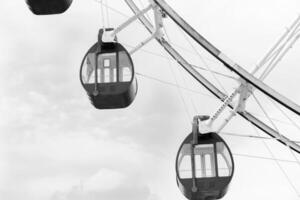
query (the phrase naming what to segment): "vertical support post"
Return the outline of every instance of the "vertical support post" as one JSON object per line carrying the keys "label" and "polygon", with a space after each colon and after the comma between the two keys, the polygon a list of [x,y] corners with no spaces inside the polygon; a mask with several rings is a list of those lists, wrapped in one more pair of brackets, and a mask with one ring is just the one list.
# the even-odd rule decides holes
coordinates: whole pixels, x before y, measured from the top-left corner
{"label": "vertical support post", "polygon": [[198,143],[198,137],[199,129],[199,125],[198,116],[195,116],[193,119],[192,126],[193,140],[192,142],[194,145]]}
{"label": "vertical support post", "polygon": [[215,151],[213,146],[213,152],[209,154],[210,158],[211,166],[211,173],[212,177],[216,177],[216,169],[217,171],[216,166],[215,158],[214,154],[215,155],[214,151]]}
{"label": "vertical support post", "polygon": [[202,170],[201,174],[202,172],[202,177],[207,177],[206,171],[206,167],[205,154],[201,154],[200,158],[201,156],[201,172]]}
{"label": "vertical support post", "polygon": [[103,64],[104,60],[100,58],[100,60],[97,55],[97,61],[98,65],[100,62],[100,69],[99,71],[97,69],[97,73],[98,75],[98,71],[100,73],[100,78],[99,83],[104,83],[105,81],[105,75],[106,77],[105,71],[104,62]]}
{"label": "vertical support post", "polygon": [[117,75],[116,79],[117,77],[117,82],[123,82],[123,66],[120,66],[120,60],[119,55],[120,57],[119,51],[117,51],[116,56],[116,69]]}
{"label": "vertical support post", "polygon": [[196,178],[195,167],[195,154],[194,149],[195,145],[194,144],[190,144],[191,148],[191,166],[192,170],[191,168],[192,172],[192,185],[193,183],[191,190],[192,188],[192,192],[197,192],[198,189],[197,188]]}
{"label": "vertical support post", "polygon": [[195,192],[197,191],[196,177],[195,170],[195,145],[197,145],[198,141],[198,116],[196,116],[193,118],[192,127],[192,131],[193,137],[191,143],[191,158],[192,174],[192,180],[193,182],[192,191]]}
{"label": "vertical support post", "polygon": [[98,87],[98,52],[97,52],[94,59],[95,59],[95,78],[94,83],[95,81],[94,90],[94,96],[97,96],[99,94]]}
{"label": "vertical support post", "polygon": [[215,143],[213,149],[214,147],[214,153],[215,167],[215,176],[218,177],[219,177],[219,167],[218,158],[217,145],[216,147],[217,143]]}
{"label": "vertical support post", "polygon": [[109,68],[110,79],[109,82],[114,82],[114,75],[115,77],[114,72],[114,67],[110,65]]}

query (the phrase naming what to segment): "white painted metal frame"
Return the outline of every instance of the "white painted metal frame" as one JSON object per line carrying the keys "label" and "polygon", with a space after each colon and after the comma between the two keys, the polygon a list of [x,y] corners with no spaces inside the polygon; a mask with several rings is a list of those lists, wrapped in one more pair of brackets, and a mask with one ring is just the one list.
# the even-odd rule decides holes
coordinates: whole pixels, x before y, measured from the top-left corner
{"label": "white painted metal frame", "polygon": [[[300,36],[299,30],[300,24],[300,14],[298,17],[280,38],[276,43],[270,50],[263,58],[252,72],[253,75],[258,72],[259,69],[266,67],[262,73],[259,78],[260,80],[264,80],[277,65],[279,62],[286,54],[296,42]],[[239,88],[234,91],[227,99],[231,98],[231,102],[234,96],[239,93],[240,95],[238,103],[235,109],[231,111],[230,115],[225,120],[223,124],[219,127],[218,132],[220,132],[230,120],[235,116],[237,111],[245,111],[245,104],[248,98],[253,92],[255,88],[245,82],[245,81],[241,80],[241,84]],[[209,124],[210,126],[215,119],[225,108],[228,104],[227,100],[221,105],[221,107],[211,119]]]}
{"label": "white painted metal frame", "polygon": [[300,32],[299,26],[300,28],[300,15],[299,15],[296,20],[292,23],[290,27],[287,28],[285,32],[279,39],[276,43],[261,60],[256,67],[252,72],[252,74],[254,74],[258,72],[261,68],[265,67],[265,69],[261,74],[259,78],[260,80],[264,80],[266,77],[271,71],[286,54],[289,51],[299,38],[300,35],[299,30]]}
{"label": "white painted metal frame", "polygon": [[288,109],[294,112],[300,116],[300,106],[284,96],[280,94],[260,80],[255,77],[237,64],[228,57],[208,41],[201,35],[183,19],[163,0],[154,0],[159,7],[179,26],[200,45],[205,49],[212,55],[222,63],[223,63],[225,67],[234,72],[238,75],[243,79],[268,96]]}
{"label": "white painted metal frame", "polygon": [[[241,89],[239,92],[240,94],[239,101],[238,105],[233,105],[232,102],[226,103],[229,108],[233,109],[233,115],[228,117],[228,122],[236,113],[238,114],[264,132],[273,137],[281,143],[289,146],[294,150],[300,154],[300,146],[296,143],[281,135],[275,130],[264,123],[245,110],[244,109],[246,99],[248,99],[244,97],[249,96],[249,91]],[[163,37],[156,37],[156,39],[164,48],[184,69],[213,94],[222,101],[225,102],[227,98],[227,96],[206,79],[196,70],[194,69],[192,65],[185,60]],[[199,37],[203,39],[201,45],[206,49],[213,54],[218,55],[222,52],[219,51],[201,36]],[[141,15],[139,19],[150,33],[153,33],[155,29],[152,24],[145,16]],[[135,4],[132,0],[124,0],[134,13],[136,14],[140,12],[140,10]],[[217,57],[223,64],[229,65],[233,63],[230,60],[223,56],[224,60],[218,57]],[[165,11],[164,7],[167,4],[163,1],[159,0],[154,0],[155,2],[159,2],[164,4],[164,6],[159,6]],[[179,17],[186,25],[187,23],[176,14],[176,18]],[[246,78],[247,82],[246,88],[251,87]],[[199,35],[195,30],[190,27],[192,31]],[[245,86],[242,83],[240,88]],[[184,30],[189,34],[190,34],[188,30]],[[170,8],[168,4],[166,8]],[[179,24],[182,28],[183,24]],[[166,14],[170,15],[167,11]],[[227,122],[225,121],[224,127]],[[174,20],[176,23],[176,19]]]}
{"label": "white painted metal frame", "polygon": [[150,4],[145,8],[136,13],[126,21],[122,24],[117,27],[112,33],[109,33],[109,38],[115,38],[116,35],[123,30],[132,23],[140,17],[145,15],[148,11],[153,10],[154,15],[155,27],[150,36],[143,41],[131,50],[130,49],[129,54],[133,54],[141,48],[152,40],[156,38],[160,38],[164,35],[163,34],[162,30],[163,24],[161,9],[152,1],[150,1]]}
{"label": "white painted metal frame", "polygon": [[152,40],[156,38],[161,38],[163,35],[162,29],[163,25],[163,22],[160,8],[155,4],[152,7],[154,13],[155,27],[155,28],[150,37],[149,37],[142,42],[129,52],[131,54],[135,53],[137,51],[141,48],[146,44]]}
{"label": "white painted metal frame", "polygon": [[113,37],[115,37],[117,33],[118,33],[124,29],[133,22],[153,8],[152,4],[151,4],[145,8],[137,13],[122,24],[117,27],[111,35]]}

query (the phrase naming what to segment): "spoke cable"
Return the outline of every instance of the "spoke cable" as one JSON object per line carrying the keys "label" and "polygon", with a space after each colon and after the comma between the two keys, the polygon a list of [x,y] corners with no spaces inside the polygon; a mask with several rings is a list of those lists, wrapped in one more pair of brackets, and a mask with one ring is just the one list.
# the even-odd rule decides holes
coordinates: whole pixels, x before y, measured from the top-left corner
{"label": "spoke cable", "polygon": [[[237,80],[238,79],[233,76],[232,76],[219,72],[213,70],[209,70],[203,67],[198,66],[193,64],[191,64],[192,67],[197,68],[201,70],[210,71],[215,74],[221,76],[235,80]],[[94,0],[97,2],[101,4],[112,11],[124,17],[129,18],[130,18],[130,16],[118,10],[107,5],[100,1]],[[152,51],[146,50],[142,48],[140,50],[146,53],[150,54],[166,59],[171,59],[167,56],[164,56],[164,55],[153,52]],[[179,47],[180,48],[184,50],[184,48],[179,45],[175,44],[171,42],[169,42],[169,43]],[[124,45],[129,47],[134,48],[134,46],[127,44],[124,43]],[[207,58],[205,59],[212,61],[214,61]],[[186,49],[185,50],[191,52],[193,52]],[[193,53],[193,54],[197,55],[194,53]],[[218,62],[216,61],[215,61],[216,63]]]}
{"label": "spoke cable", "polygon": [[[159,82],[166,85],[176,87],[178,86],[174,83],[170,82],[157,78],[153,76],[147,75],[143,73],[140,72],[136,72],[136,74],[142,77]],[[209,94],[204,93],[190,88],[179,85],[180,88],[189,92],[191,92],[197,94],[214,99],[215,99],[215,97]],[[280,120],[275,118],[270,118],[274,121],[277,121],[281,123],[283,123],[289,125],[294,125],[290,123],[285,121]],[[259,114],[251,112],[249,112],[250,114],[266,118],[267,117],[262,116]],[[293,142],[300,143],[300,141],[295,141]],[[268,139],[278,139],[276,138],[271,138],[271,137]],[[245,136],[243,135],[241,134],[241,136]],[[267,139],[269,138],[264,138]],[[251,135],[250,137],[252,137]]]}
{"label": "spoke cable", "polygon": [[168,65],[171,72],[175,81],[176,86],[181,99],[183,103],[187,118],[188,122],[190,122],[192,117],[191,113],[189,111],[186,100],[185,100],[184,96],[180,87],[175,73],[171,62],[171,59],[168,59]]}
{"label": "spoke cable", "polygon": [[[228,92],[227,91],[223,86],[219,80],[212,71],[210,67],[207,63],[203,58],[201,54],[199,52],[191,42],[188,37],[184,34],[182,30],[179,30],[179,32],[183,35],[185,39],[189,44],[197,55],[202,62],[206,68],[211,74],[216,81],[225,93],[226,94],[228,95]],[[177,28],[179,29],[178,26]]]}
{"label": "spoke cable", "polygon": [[278,105],[273,101],[275,100],[273,100],[269,98],[269,99],[278,110],[290,121],[290,124],[294,125],[300,132],[300,126],[292,119],[285,113],[287,112],[283,112],[285,111],[278,106],[280,105]]}
{"label": "spoke cable", "polygon": [[104,8],[103,0],[101,0],[100,7],[101,5],[101,10],[100,11],[102,20],[101,18],[102,21],[102,25],[104,33],[105,31],[105,26],[106,28],[105,23]]}
{"label": "spoke cable", "polygon": [[[286,172],[278,161],[275,157],[275,156],[268,145],[263,139],[262,141],[264,145],[267,149],[269,153],[274,160],[281,171],[286,178],[292,188],[297,195],[299,198],[300,196],[300,194],[297,189],[293,182],[291,180]],[[269,120],[270,122],[273,126],[275,130],[279,133],[279,134],[281,138],[281,135],[279,131],[273,121],[272,121],[267,113],[258,100],[254,94],[252,94],[255,100],[259,106],[260,108]],[[260,136],[259,132],[253,124],[251,124],[251,125],[258,136]],[[290,146],[287,147],[290,149]]]}
{"label": "spoke cable", "polygon": [[211,98],[215,99],[215,97],[209,94],[206,94],[202,92],[188,88],[180,85],[176,85],[176,83],[169,82],[152,76],[148,75],[145,74],[140,72],[136,72],[136,74],[142,77],[152,80],[159,82],[163,84],[175,87],[179,86],[181,89],[197,94]]}
{"label": "spoke cable", "polygon": [[[105,6],[106,8],[107,24],[107,26],[110,27],[110,22],[109,15],[108,6]],[[108,5],[108,4],[107,0],[105,0],[105,4]],[[103,3],[102,6],[104,6]]]}
{"label": "spoke cable", "polygon": [[[269,99],[278,110],[292,123],[290,124],[293,124],[299,131],[300,129],[299,125],[286,114],[274,101],[269,98]],[[297,162],[300,167],[300,162],[298,158],[290,147],[289,148],[289,149],[294,158]]]}
{"label": "spoke cable", "polygon": [[[197,113],[198,111],[196,110],[198,110],[190,94],[189,97],[189,98],[191,102],[192,106]],[[165,33],[169,43],[170,41],[171,43],[171,40],[165,27],[163,27]],[[186,82],[183,76],[183,74],[179,72],[180,75],[183,81],[184,86],[186,87]],[[193,117],[192,115],[191,118]]]}
{"label": "spoke cable", "polygon": [[[252,126],[255,131],[257,135],[258,136],[246,135],[241,136],[243,135],[222,132],[222,134],[224,134],[241,137],[248,137],[253,138],[262,139],[262,141],[268,150],[272,158],[253,155],[243,154],[234,153],[234,155],[239,156],[253,158],[271,160],[275,161],[282,172],[295,192],[296,192],[299,197],[299,193],[287,174],[280,164],[279,162],[300,163],[297,161],[278,159],[276,159],[274,155],[269,146],[265,143],[264,139],[271,139],[273,138],[261,137],[257,129],[252,124]],[[181,91],[181,89],[187,90],[196,93],[210,97],[212,97],[212,96],[194,91],[185,87],[180,86],[173,70],[170,58],[147,50],[141,49],[143,52],[147,53],[167,59],[176,83],[176,84],[161,80],[144,74],[138,73],[137,74],[146,78],[161,82],[161,83],[169,85],[176,86],[178,90],[184,105],[186,113],[188,117],[190,116],[186,102]],[[118,10],[107,5],[107,0],[106,1],[105,5],[102,0],[98,1],[96,2],[98,2],[102,5],[101,8],[102,20],[103,26],[105,26],[104,19],[103,5],[104,6],[105,6],[107,10],[107,17],[108,15],[108,9],[109,9],[123,16],[124,17],[129,17],[128,15]],[[219,72],[213,71],[209,69],[206,69],[206,71],[210,71],[216,79],[215,75],[220,75],[225,77],[232,78],[236,79],[236,78],[223,74]],[[199,55],[199,56],[203,63],[207,66],[207,64],[199,53],[187,38],[186,38],[189,43],[194,50],[197,55]],[[257,99],[253,94],[254,98],[261,108],[266,116],[270,121],[273,125],[275,125],[272,121],[272,120],[267,114],[260,104]],[[290,121],[293,124],[298,128],[300,127],[294,123],[289,117],[287,117]],[[205,70],[201,67],[198,67],[194,65],[192,66],[194,67],[203,70]],[[225,91],[226,91],[220,83],[217,78],[218,82]],[[107,23],[109,23],[109,19],[107,19]],[[273,127],[278,130],[275,126]],[[278,131],[278,132],[280,136],[280,132]]]}
{"label": "spoke cable", "polygon": [[237,153],[233,153],[233,155],[238,156],[251,158],[260,159],[275,161],[289,163],[293,163],[297,164],[297,162],[292,160],[280,159],[276,159],[268,157],[261,156],[255,155],[243,154]]}
{"label": "spoke cable", "polygon": [[[244,135],[246,134],[242,134],[227,132],[220,132],[220,134],[225,135],[233,136],[238,137],[250,138],[255,139],[272,140],[276,140],[276,138],[270,137],[259,136],[250,134]],[[300,143],[300,141],[294,141],[292,142],[299,143]]]}

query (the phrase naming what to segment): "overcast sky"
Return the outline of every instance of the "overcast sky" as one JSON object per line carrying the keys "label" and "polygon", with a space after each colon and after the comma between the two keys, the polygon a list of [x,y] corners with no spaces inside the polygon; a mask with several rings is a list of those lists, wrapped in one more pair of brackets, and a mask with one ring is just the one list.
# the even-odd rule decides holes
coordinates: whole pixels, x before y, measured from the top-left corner
{"label": "overcast sky", "polygon": [[[186,87],[199,92],[194,93],[137,75],[139,87],[137,97],[131,106],[122,110],[96,110],[90,103],[79,81],[79,67],[82,57],[90,46],[96,41],[98,29],[102,26],[100,4],[93,0],[74,0],[70,9],[62,15],[54,16],[35,16],[29,11],[24,1],[2,1],[0,9],[0,65],[0,81],[1,85],[0,116],[0,200],[118,200],[181,200],[185,199],[177,187],[175,179],[175,157],[181,141],[190,133],[192,116],[196,114],[211,114],[220,106],[220,102],[182,70],[175,62],[171,61],[164,50],[154,41],[146,45],[143,49],[162,56],[139,51],[132,56],[137,72]],[[188,1],[168,0],[179,14],[220,49],[250,72],[255,65],[296,17],[299,12],[300,2],[296,0],[222,0],[192,0]],[[295,162],[295,158],[287,148],[271,140],[264,141],[256,139],[229,136],[223,135],[234,154],[236,171],[225,200],[300,199],[300,166]],[[298,42],[280,64],[266,80],[266,83],[300,105],[299,83],[300,44]],[[299,129],[291,126],[289,121],[262,95],[257,93],[268,113],[277,120],[276,124],[283,134],[300,141]],[[192,49],[178,29],[170,20],[166,19],[165,26],[172,43],[189,50],[180,50],[192,63],[203,66],[198,56],[191,54]],[[119,41],[129,49],[146,38],[148,34],[138,22],[131,25],[118,35]],[[125,17],[109,9],[109,25],[115,27],[132,15],[123,0],[107,0],[109,6],[125,14]],[[228,125],[224,131],[242,134],[256,134],[255,129],[238,116]],[[273,160],[245,157],[240,154],[260,156],[273,158],[265,145],[269,147],[276,158],[290,160],[294,162],[279,162],[280,166]],[[202,50],[198,48],[214,70],[235,76],[216,63]],[[236,82],[218,78],[228,92],[239,86]],[[254,101],[250,100],[247,108],[266,121]],[[209,73],[201,72],[206,76],[219,87],[218,82]],[[290,117],[300,124],[299,118],[289,113]]]}

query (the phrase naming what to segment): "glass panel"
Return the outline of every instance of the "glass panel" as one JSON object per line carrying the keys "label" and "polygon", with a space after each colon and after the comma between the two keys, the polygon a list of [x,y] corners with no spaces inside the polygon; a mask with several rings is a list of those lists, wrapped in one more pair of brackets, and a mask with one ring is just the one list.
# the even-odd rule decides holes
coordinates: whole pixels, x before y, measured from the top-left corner
{"label": "glass panel", "polygon": [[217,142],[216,146],[217,152],[218,169],[218,173],[220,177],[229,176],[231,176],[232,170],[232,162],[229,151],[228,150],[223,142]]}
{"label": "glass panel", "polygon": [[112,82],[117,82],[117,70],[115,67],[112,72],[113,74],[113,78]]}
{"label": "glass panel", "polygon": [[212,171],[212,167],[211,158],[210,160],[211,156],[208,154],[206,154],[205,157],[206,171],[206,177],[212,177],[212,172],[211,169]]}
{"label": "glass panel", "polygon": [[195,175],[197,178],[202,177],[203,177],[202,173],[201,156],[199,155],[195,155],[195,168],[196,172]]}
{"label": "glass panel", "polygon": [[87,55],[86,59],[82,68],[81,74],[82,80],[84,84],[93,83],[95,82],[95,67],[94,69],[95,63],[95,54],[91,53]]}
{"label": "glass panel", "polygon": [[104,79],[102,77],[101,79],[102,75],[104,75],[103,69],[99,69],[98,67],[97,74],[97,82],[100,83],[102,82],[100,81]]}
{"label": "glass panel", "polygon": [[97,59],[98,65],[98,71],[99,69],[98,78],[98,83],[103,83],[116,82],[116,75],[117,77],[116,70],[116,66],[117,68],[116,61],[116,53],[102,53],[104,54],[99,54]]}
{"label": "glass panel", "polygon": [[106,68],[104,68],[104,82],[107,83],[111,82],[110,77],[110,69]]}
{"label": "glass panel", "polygon": [[127,80],[127,82],[131,80],[132,75],[130,74],[132,74],[130,69],[128,67],[124,67],[123,70],[123,81],[126,82]]}
{"label": "glass panel", "polygon": [[119,54],[119,81],[122,82],[127,82],[131,80],[133,75],[132,72],[132,64],[129,57],[126,53],[125,51],[120,51]]}
{"label": "glass panel", "polygon": [[191,156],[187,155],[182,158],[182,161],[179,168],[180,178],[186,179],[187,178],[192,178],[191,162]]}
{"label": "glass panel", "polygon": [[104,59],[104,67],[110,67],[110,59]]}
{"label": "glass panel", "polygon": [[178,166],[179,177],[183,179],[193,178],[192,177],[191,159],[190,153],[191,155],[191,145],[189,144],[184,144],[182,147],[180,154],[179,154],[177,162]]}
{"label": "glass panel", "polygon": [[195,159],[196,177],[199,178],[208,177],[212,177],[216,176],[215,162],[214,145],[212,144],[203,144],[199,145],[196,145],[194,149]]}

